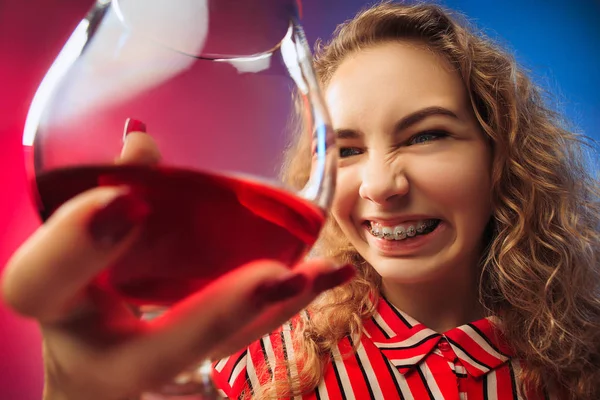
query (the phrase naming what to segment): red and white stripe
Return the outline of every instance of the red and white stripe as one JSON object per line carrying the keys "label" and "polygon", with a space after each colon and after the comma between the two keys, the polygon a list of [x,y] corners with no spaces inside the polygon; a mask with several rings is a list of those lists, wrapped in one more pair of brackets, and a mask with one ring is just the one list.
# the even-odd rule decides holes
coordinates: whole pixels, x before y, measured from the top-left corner
{"label": "red and white stripe", "polygon": [[[401,400],[541,400],[543,396],[525,396],[519,392],[518,379],[520,364],[515,360],[510,360],[506,345],[490,321],[482,320],[453,329],[441,335],[429,329],[382,300],[374,317],[365,323],[365,332],[353,352],[353,342],[348,338],[342,339],[332,351],[331,362],[326,366],[323,379],[314,390],[294,399],[329,400],[366,400],[370,399]],[[247,350],[222,360],[215,365],[215,381],[231,399],[238,399],[242,393],[252,393],[254,389],[272,379],[273,372],[282,379],[284,373],[293,376],[298,373],[297,366],[284,367],[280,360],[289,359],[293,361],[295,354],[290,325],[266,336]]]}

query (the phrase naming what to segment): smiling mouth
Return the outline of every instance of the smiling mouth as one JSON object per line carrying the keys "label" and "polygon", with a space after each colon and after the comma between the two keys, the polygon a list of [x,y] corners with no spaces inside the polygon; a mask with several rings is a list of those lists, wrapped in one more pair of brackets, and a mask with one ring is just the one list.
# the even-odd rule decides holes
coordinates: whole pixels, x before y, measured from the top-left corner
{"label": "smiling mouth", "polygon": [[402,241],[417,236],[427,235],[435,230],[440,224],[441,220],[437,219],[427,219],[408,224],[402,224],[394,226],[382,226],[378,223],[367,221],[365,223],[370,234],[375,237],[391,241]]}

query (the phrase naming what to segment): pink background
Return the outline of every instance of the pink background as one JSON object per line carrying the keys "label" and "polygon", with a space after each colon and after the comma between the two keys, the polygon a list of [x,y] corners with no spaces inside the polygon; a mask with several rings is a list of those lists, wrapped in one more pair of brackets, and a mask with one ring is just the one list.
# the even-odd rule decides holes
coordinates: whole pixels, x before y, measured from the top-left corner
{"label": "pink background", "polygon": [[[11,254],[18,246],[40,223],[29,199],[21,143],[21,134],[28,107],[39,82],[52,62],[58,50],[93,2],[89,0],[49,0],[45,1],[0,1],[0,150],[0,179],[2,190],[0,197],[0,266],[5,264]],[[41,398],[43,382],[40,337],[36,324],[14,315],[0,304],[0,400],[24,400]]]}

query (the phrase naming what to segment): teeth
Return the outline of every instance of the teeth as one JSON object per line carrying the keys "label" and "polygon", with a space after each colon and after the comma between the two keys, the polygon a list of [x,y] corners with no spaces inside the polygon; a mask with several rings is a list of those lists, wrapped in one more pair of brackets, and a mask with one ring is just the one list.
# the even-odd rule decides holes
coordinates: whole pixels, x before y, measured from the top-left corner
{"label": "teeth", "polygon": [[371,225],[371,233],[376,237],[383,237],[382,228],[379,224],[374,224],[373,222]]}
{"label": "teeth", "polygon": [[408,237],[413,237],[418,234],[422,234],[427,231],[427,229],[436,224],[437,220],[428,220],[416,221],[416,223],[409,225],[398,225],[394,227],[386,226],[381,226],[381,224],[375,222],[371,222],[371,228],[370,230],[372,235],[379,238],[383,238],[387,240],[402,240]]}
{"label": "teeth", "polygon": [[397,240],[401,240],[406,238],[406,233],[405,229],[401,226],[398,226],[394,228],[394,238]]}
{"label": "teeth", "polygon": [[394,236],[393,229],[390,227],[382,227],[382,230],[383,238],[387,240],[394,240]]}

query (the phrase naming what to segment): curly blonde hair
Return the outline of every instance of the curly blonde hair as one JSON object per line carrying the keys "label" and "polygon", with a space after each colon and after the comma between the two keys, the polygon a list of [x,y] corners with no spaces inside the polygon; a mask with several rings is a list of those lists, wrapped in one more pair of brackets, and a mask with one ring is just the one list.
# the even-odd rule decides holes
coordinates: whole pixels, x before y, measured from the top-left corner
{"label": "curly blonde hair", "polygon": [[[331,41],[326,44],[318,43],[315,66],[322,85],[326,87],[337,68],[349,54],[382,42],[408,40],[421,42],[455,66],[468,91],[473,110],[492,147],[493,157],[492,173],[493,213],[489,231],[489,243],[481,259],[480,301],[491,314],[499,317],[502,329],[518,358],[525,362],[519,379],[525,393],[530,389],[544,391],[566,399],[600,399],[600,187],[585,164],[582,138],[566,129],[558,114],[545,105],[544,94],[506,52],[482,34],[469,27],[463,18],[438,6],[425,4],[405,5],[386,2],[367,9],[337,28]],[[279,398],[312,390],[318,385],[333,348],[343,336],[350,335],[354,343],[359,343],[363,320],[371,316],[378,301],[381,278],[347,241],[331,217],[322,234],[317,250],[322,255],[332,257],[341,263],[351,262],[358,268],[358,277],[352,282],[327,293],[310,307],[312,318],[303,320],[295,332],[301,368],[294,380],[276,381],[266,386],[256,395],[260,398]],[[310,166],[308,135],[301,135],[288,154],[285,175],[293,186],[300,188],[307,182]]]}

